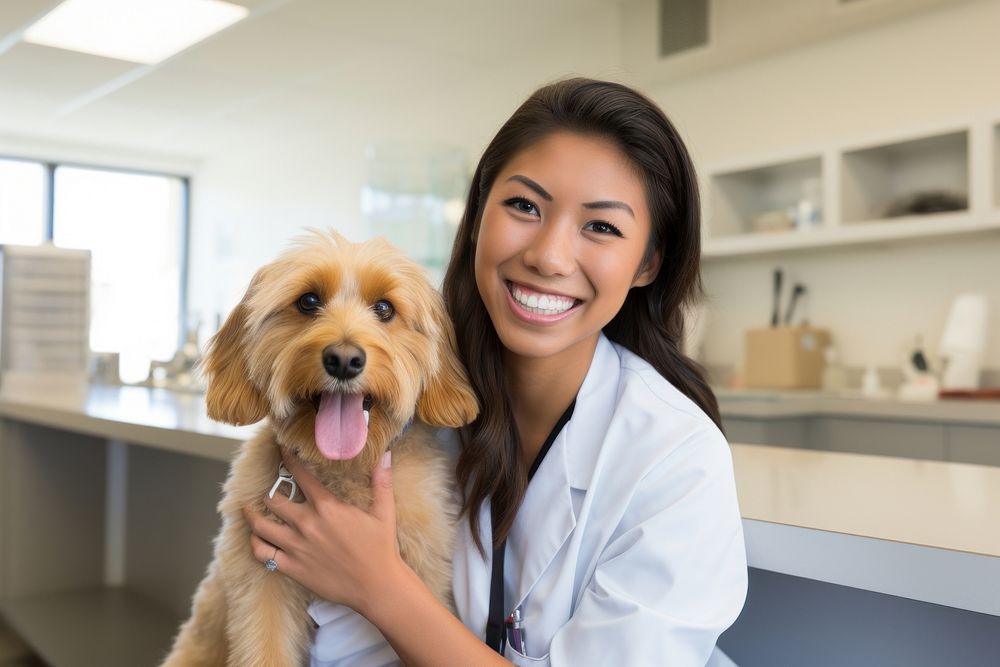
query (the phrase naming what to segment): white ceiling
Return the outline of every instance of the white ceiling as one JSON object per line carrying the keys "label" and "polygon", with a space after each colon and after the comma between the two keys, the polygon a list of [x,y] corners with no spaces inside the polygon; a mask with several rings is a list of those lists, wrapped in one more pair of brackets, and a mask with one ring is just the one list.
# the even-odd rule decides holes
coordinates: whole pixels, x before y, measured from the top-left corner
{"label": "white ceiling", "polygon": [[358,104],[398,103],[414,90],[432,94],[428,87],[487,75],[504,55],[524,55],[568,15],[616,5],[618,0],[418,0],[231,0],[252,10],[246,19],[158,65],[147,66],[25,43],[19,39],[24,30],[60,0],[3,0],[0,4],[0,134],[24,136],[198,156],[227,137],[265,130],[276,110],[323,106],[329,111]]}
{"label": "white ceiling", "polygon": [[[146,66],[25,43],[19,37],[28,26],[58,4],[59,0],[1,0],[0,5],[0,135],[201,157],[232,141],[247,141],[262,134],[319,127],[327,117],[406,111],[407,106],[497,75],[506,62],[531,63],[537,53],[539,77],[547,77],[544,60],[564,44],[578,54],[593,46],[566,33],[569,17],[602,22],[586,35],[601,38],[605,23],[616,54],[636,40],[623,38],[622,27],[632,29],[627,15],[631,12],[643,24],[650,23],[633,9],[654,4],[654,0],[233,0],[251,9],[246,19],[158,65]],[[868,0],[873,16],[887,6],[922,8],[958,0]],[[771,15],[795,16],[805,0],[766,0]],[[823,23],[823,13],[801,18],[800,25]],[[717,7],[736,6],[761,0],[726,0]],[[828,14],[830,0],[808,0]],[[786,20],[781,31],[788,35],[796,28]],[[737,17],[736,25],[747,26],[747,19]],[[754,55],[745,48],[738,58]],[[618,56],[609,68],[622,64]]]}

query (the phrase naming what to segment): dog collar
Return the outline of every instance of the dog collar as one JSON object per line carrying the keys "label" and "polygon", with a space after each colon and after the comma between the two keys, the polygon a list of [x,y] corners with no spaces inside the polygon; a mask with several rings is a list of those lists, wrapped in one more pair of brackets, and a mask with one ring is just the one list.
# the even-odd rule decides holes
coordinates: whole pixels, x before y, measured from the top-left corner
{"label": "dog collar", "polygon": [[286,483],[290,485],[290,489],[288,495],[289,501],[293,500],[298,488],[296,483],[292,475],[283,462],[278,465],[278,473],[277,478],[270,490],[268,495],[272,500],[282,483]]}

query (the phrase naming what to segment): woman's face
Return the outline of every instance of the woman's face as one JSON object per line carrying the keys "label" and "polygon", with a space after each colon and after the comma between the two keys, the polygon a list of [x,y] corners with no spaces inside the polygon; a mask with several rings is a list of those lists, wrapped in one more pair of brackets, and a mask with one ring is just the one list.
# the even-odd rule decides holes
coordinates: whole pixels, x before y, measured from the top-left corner
{"label": "woman's face", "polygon": [[526,357],[548,357],[573,349],[581,343],[593,343],[603,327],[618,313],[630,288],[651,283],[659,266],[659,255],[647,267],[640,267],[652,228],[644,188],[638,174],[618,148],[604,139],[561,131],[549,135],[515,155],[496,177],[485,204],[476,241],[475,272],[479,292],[503,345],[513,354]]}

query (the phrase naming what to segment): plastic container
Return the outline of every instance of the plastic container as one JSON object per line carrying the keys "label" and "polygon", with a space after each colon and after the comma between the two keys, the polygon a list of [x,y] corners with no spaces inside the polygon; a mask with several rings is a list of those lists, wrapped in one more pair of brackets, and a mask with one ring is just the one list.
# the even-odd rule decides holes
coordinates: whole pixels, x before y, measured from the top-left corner
{"label": "plastic container", "polygon": [[802,181],[801,196],[794,208],[793,220],[796,229],[802,231],[818,228],[822,221],[822,210],[820,180],[816,178],[807,178]]}
{"label": "plastic container", "polygon": [[826,392],[836,393],[843,392],[847,387],[847,369],[839,361],[839,356],[835,348],[831,344],[825,348],[824,355],[825,364],[821,376],[821,389]]}

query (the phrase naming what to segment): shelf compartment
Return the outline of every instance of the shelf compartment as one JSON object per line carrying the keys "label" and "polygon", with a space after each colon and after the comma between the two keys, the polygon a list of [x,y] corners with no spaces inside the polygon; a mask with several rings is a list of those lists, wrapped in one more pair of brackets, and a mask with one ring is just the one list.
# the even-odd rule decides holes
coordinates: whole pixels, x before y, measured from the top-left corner
{"label": "shelf compartment", "polygon": [[179,625],[179,619],[141,596],[124,588],[94,588],[51,593],[4,601],[0,606],[0,611],[15,632],[51,667],[130,667],[159,664],[165,656]]}
{"label": "shelf compartment", "polygon": [[842,159],[841,215],[843,225],[850,225],[911,219],[911,213],[895,218],[889,212],[901,202],[923,193],[946,193],[964,198],[964,206],[945,213],[930,213],[918,217],[934,217],[968,211],[970,191],[969,182],[969,137],[967,129],[953,132],[845,152]]}
{"label": "shelf compartment", "polygon": [[[822,157],[817,155],[761,167],[713,174],[710,180],[710,205],[708,225],[712,239],[753,234],[772,235],[796,231],[791,214],[783,225],[779,222],[781,215],[795,209],[805,192],[810,192],[818,209],[822,210]],[[768,224],[761,218],[766,215],[772,218],[772,224]]]}

